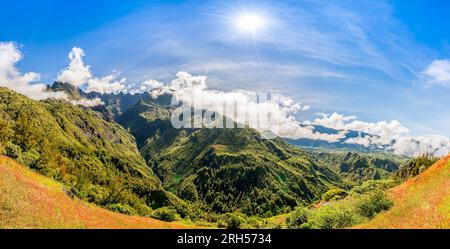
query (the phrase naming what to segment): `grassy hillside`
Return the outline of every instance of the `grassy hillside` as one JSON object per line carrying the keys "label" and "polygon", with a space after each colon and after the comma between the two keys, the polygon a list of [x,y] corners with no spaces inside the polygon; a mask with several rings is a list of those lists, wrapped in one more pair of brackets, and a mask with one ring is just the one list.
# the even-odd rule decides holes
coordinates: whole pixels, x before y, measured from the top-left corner
{"label": "grassy hillside", "polygon": [[49,178],[36,173],[21,165],[9,158],[0,155],[0,228],[120,228],[124,229],[133,228],[189,228],[191,227],[180,223],[173,223],[165,222],[153,219],[134,216],[129,216],[109,211],[87,203],[75,198],[69,197],[63,185]]}
{"label": "grassy hillside", "polygon": [[402,184],[392,189],[390,195],[394,202],[394,206],[387,212],[378,216],[371,222],[360,227],[363,228],[450,228],[450,155],[436,163],[422,173],[408,180]]}
{"label": "grassy hillside", "polygon": [[137,148],[134,137],[118,124],[101,119],[100,114],[89,109],[75,106],[62,101],[49,100],[42,102],[32,100],[5,88],[0,88],[0,153],[11,157],[41,173],[65,184],[68,190],[83,200],[97,204],[122,213],[146,215],[152,213],[152,209],[172,205],[187,212],[188,208],[175,196],[163,190],[158,179],[147,165]]}

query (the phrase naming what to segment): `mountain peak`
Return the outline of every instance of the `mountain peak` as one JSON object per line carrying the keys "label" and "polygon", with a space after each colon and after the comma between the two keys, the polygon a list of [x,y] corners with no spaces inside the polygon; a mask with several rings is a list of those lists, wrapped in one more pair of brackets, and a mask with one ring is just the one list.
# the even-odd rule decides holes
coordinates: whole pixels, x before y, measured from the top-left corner
{"label": "mountain peak", "polygon": [[50,87],[51,90],[56,91],[61,91],[66,93],[70,98],[75,100],[80,99],[81,99],[81,89],[69,83],[67,83],[55,81]]}

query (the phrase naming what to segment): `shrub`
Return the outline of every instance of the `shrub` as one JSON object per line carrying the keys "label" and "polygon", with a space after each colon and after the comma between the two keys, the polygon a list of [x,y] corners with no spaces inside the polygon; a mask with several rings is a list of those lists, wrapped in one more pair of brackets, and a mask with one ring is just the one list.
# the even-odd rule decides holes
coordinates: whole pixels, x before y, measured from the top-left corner
{"label": "shrub", "polygon": [[256,229],[263,228],[267,223],[265,220],[255,216],[253,216],[246,219],[245,220],[245,224],[243,224],[242,223],[241,228],[248,229]]}
{"label": "shrub", "polygon": [[107,206],[107,208],[113,211],[129,215],[136,215],[136,213],[133,208],[126,204],[122,204],[118,203],[116,204],[111,204]]}
{"label": "shrub", "polygon": [[315,211],[307,223],[303,224],[300,228],[328,229],[337,229],[349,227],[365,221],[366,220],[362,217],[350,207],[340,207],[324,206]]}
{"label": "shrub", "polygon": [[374,191],[364,194],[353,194],[340,201],[333,202],[332,204],[311,210],[303,209],[299,208],[294,211],[287,220],[286,223],[289,228],[314,229],[337,229],[349,227],[362,223],[374,218],[376,214],[392,208],[393,202],[387,198],[384,191],[378,190],[380,191]]}
{"label": "shrub", "polygon": [[5,155],[14,159],[16,159],[21,155],[21,151],[22,152],[20,147],[11,142],[7,142],[5,147],[4,149]]}
{"label": "shrub", "polygon": [[322,199],[325,201],[332,201],[339,200],[345,198],[348,194],[345,190],[341,189],[331,189],[322,195]]}
{"label": "shrub", "polygon": [[370,219],[372,219],[377,214],[381,212],[389,209],[393,206],[393,202],[387,198],[385,193],[381,191],[379,191],[372,194],[365,196],[361,199],[357,205],[358,210],[361,215]]}
{"label": "shrub", "polygon": [[228,213],[223,216],[222,220],[219,221],[218,224],[219,227],[223,227],[227,229],[237,229],[241,228],[241,227],[246,220],[246,216],[244,214],[235,212],[233,213]]}
{"label": "shrub", "polygon": [[351,191],[351,192],[361,194],[365,194],[370,192],[379,191],[383,191],[393,187],[398,184],[397,183],[397,182],[393,180],[388,180],[384,179],[386,180],[369,180],[365,182],[359,186],[354,187]]}
{"label": "shrub", "polygon": [[175,221],[180,219],[180,216],[174,208],[170,207],[164,207],[157,209],[153,212],[152,217],[165,221],[169,221],[170,222]]}
{"label": "shrub", "polygon": [[299,228],[308,221],[309,213],[309,211],[305,208],[296,208],[290,215],[287,219],[286,221],[288,228]]}
{"label": "shrub", "polygon": [[40,159],[40,155],[36,150],[32,149],[31,150],[24,152],[18,157],[18,161],[23,164],[31,168],[35,168],[39,159]]}

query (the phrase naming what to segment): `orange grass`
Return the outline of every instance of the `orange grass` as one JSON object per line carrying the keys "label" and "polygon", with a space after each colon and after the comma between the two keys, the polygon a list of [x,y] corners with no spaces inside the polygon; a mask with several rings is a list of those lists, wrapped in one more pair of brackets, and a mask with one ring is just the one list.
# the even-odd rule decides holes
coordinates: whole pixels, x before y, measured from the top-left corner
{"label": "orange grass", "polygon": [[72,199],[63,192],[63,186],[59,183],[51,179],[40,175],[4,156],[0,156],[0,228],[96,228],[119,229],[157,228],[170,229],[192,228],[194,227],[175,222],[171,223],[149,218],[124,215],[103,209],[91,204],[86,203],[77,199]]}
{"label": "orange grass", "polygon": [[424,172],[417,176],[408,180],[402,184],[394,188],[390,191],[390,195],[395,204],[390,210],[378,216],[373,220],[367,224],[358,226],[358,228],[406,228],[410,229],[441,228],[450,228],[450,156],[439,161]]}

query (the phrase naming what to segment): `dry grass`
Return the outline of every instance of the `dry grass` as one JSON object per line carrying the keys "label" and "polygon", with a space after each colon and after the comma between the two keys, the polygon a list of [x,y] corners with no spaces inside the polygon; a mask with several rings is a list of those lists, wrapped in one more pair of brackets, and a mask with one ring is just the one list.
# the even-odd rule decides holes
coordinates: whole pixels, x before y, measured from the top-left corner
{"label": "dry grass", "polygon": [[149,218],[129,216],[109,211],[76,199],[72,199],[65,194],[62,185],[46,177],[40,175],[6,157],[0,156],[0,228],[96,228],[119,229],[158,228],[171,229],[192,228],[194,227],[179,223],[171,223]]}
{"label": "dry grass", "polygon": [[369,223],[358,227],[359,228],[406,228],[410,229],[435,228],[450,228],[450,155],[435,164],[421,174],[392,189],[390,195],[394,200],[395,204],[392,209],[378,216]]}

